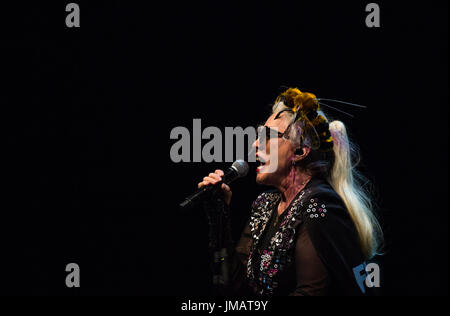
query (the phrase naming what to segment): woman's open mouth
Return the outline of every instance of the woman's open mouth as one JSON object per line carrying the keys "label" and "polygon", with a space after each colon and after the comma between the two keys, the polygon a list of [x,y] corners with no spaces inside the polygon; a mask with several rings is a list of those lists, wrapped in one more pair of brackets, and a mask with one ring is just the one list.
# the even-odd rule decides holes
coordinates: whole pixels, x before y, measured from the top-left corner
{"label": "woman's open mouth", "polygon": [[257,162],[259,162],[259,166],[257,168],[257,173],[260,173],[263,167],[265,167],[268,163],[268,161],[267,161],[259,155],[257,155],[256,160],[257,158]]}

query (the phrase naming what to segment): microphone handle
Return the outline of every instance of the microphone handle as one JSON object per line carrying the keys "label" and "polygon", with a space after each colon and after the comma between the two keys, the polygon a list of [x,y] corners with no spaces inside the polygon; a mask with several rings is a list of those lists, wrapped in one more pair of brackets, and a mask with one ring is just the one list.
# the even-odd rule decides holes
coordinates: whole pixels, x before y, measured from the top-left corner
{"label": "microphone handle", "polygon": [[[184,208],[188,206],[193,206],[203,195],[212,190],[216,186],[206,186],[199,190],[195,193],[185,199],[185,201],[180,204],[180,208]],[[222,183],[221,181],[220,184]]]}

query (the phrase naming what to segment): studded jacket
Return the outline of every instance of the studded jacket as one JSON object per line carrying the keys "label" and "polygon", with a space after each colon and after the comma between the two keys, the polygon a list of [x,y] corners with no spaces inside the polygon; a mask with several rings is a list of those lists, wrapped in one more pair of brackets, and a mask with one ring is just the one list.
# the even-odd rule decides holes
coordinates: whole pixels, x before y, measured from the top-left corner
{"label": "studded jacket", "polygon": [[359,295],[363,294],[356,280],[353,268],[362,264],[365,260],[360,247],[355,227],[342,200],[325,179],[314,177],[294,199],[289,206],[278,218],[277,209],[282,195],[276,191],[262,193],[253,203],[249,219],[237,245],[231,252],[231,268],[234,293],[268,296],[284,296],[291,295],[308,296],[331,295]]}

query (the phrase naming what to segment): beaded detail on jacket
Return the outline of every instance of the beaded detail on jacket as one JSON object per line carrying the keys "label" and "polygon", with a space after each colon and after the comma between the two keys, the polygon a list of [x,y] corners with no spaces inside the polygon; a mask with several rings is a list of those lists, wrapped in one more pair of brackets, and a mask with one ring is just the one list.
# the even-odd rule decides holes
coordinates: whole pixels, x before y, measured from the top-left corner
{"label": "beaded detail on jacket", "polygon": [[[296,231],[301,221],[301,214],[304,203],[310,213],[313,210],[308,206],[319,202],[313,199],[310,201],[304,201],[306,195],[311,191],[303,189],[285,212],[287,212],[277,231],[270,241],[268,247],[260,253],[257,252],[261,237],[267,226],[270,221],[273,211],[277,211],[277,205],[281,198],[281,194],[276,192],[269,192],[261,194],[255,201],[252,206],[252,213],[250,221],[251,234],[253,241],[247,265],[247,276],[254,291],[259,295],[272,295],[278,284],[278,275],[292,263],[294,259],[295,237]],[[259,266],[256,266],[256,262],[260,262]]]}

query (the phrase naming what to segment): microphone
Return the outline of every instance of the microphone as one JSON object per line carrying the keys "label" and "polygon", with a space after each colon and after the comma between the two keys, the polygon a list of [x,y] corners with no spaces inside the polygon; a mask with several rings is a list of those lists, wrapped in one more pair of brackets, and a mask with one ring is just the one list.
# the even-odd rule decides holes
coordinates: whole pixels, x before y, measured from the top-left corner
{"label": "microphone", "polygon": [[231,167],[227,170],[222,178],[222,181],[212,186],[208,186],[204,187],[195,193],[188,197],[179,205],[181,209],[189,208],[194,206],[205,196],[211,191],[219,185],[223,183],[228,184],[239,178],[245,177],[248,173],[249,169],[248,163],[242,160],[238,160],[233,163]]}

